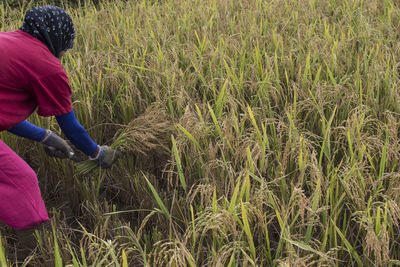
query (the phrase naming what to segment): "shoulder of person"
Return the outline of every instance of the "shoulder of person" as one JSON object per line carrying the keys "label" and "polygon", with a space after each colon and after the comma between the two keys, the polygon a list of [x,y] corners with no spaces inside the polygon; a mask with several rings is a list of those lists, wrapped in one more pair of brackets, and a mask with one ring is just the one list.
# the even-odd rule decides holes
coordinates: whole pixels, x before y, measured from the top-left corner
{"label": "shoulder of person", "polygon": [[24,46],[24,51],[21,51],[21,55],[19,64],[23,67],[29,76],[33,79],[40,79],[52,75],[60,74],[65,76],[65,71],[59,59],[54,56],[46,46],[41,41],[30,35],[20,31],[23,36],[22,38],[27,38],[26,42],[21,46]]}

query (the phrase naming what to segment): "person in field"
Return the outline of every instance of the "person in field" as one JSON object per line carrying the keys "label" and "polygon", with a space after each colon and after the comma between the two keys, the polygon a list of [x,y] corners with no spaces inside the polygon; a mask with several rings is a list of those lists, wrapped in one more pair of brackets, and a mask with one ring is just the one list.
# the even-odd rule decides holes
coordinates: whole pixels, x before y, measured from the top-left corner
{"label": "person in field", "polygon": [[[11,32],[0,32],[0,132],[5,130],[18,136],[30,139],[43,144],[50,156],[61,158],[72,158],[74,154],[72,149],[65,140],[49,130],[40,128],[25,120],[37,109],[37,115],[47,117],[54,115],[63,133],[74,146],[100,165],[105,168],[109,168],[119,156],[119,152],[107,146],[100,146],[91,139],[84,128],[77,120],[74,114],[71,101],[71,90],[67,75],[59,60],[67,50],[73,48],[75,35],[72,19],[64,9],[52,6],[35,7],[27,12],[22,27],[18,30]],[[25,235],[32,229],[36,228],[49,220],[49,217],[42,199],[36,174],[16,153],[0,140],[0,221]]]}

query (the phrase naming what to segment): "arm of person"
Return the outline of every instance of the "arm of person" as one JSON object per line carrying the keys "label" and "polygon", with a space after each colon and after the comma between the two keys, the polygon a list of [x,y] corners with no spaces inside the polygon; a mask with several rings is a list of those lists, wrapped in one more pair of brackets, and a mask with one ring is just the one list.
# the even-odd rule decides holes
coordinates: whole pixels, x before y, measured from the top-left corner
{"label": "arm of person", "polygon": [[72,149],[67,143],[67,142],[49,130],[46,130],[28,122],[25,120],[16,125],[8,130],[9,132],[21,137],[27,138],[41,143],[46,146],[45,150],[48,155],[52,157],[63,158],[72,158],[74,154]]}
{"label": "arm of person", "polygon": [[[92,157],[96,157],[99,149],[99,147],[88,135],[86,131],[82,125],[78,122],[73,111],[72,111],[64,115],[56,116],[56,118],[63,132],[72,143],[76,147],[80,150],[87,155]],[[26,120],[7,130],[10,131],[9,132],[21,137],[27,138],[34,141],[41,142],[48,135],[48,131],[33,124]]]}
{"label": "arm of person", "polygon": [[[89,136],[84,128],[77,120],[73,111],[63,115],[56,116],[57,121],[66,137],[70,140],[72,144],[80,150],[87,155],[91,157],[96,157],[99,149],[99,147]],[[21,137],[27,138],[35,141],[40,142],[45,139],[45,138],[48,133],[48,131],[33,124],[26,120],[7,130],[10,131],[9,132]]]}
{"label": "arm of person", "polygon": [[79,123],[73,111],[62,115],[57,115],[56,118],[63,132],[72,143],[76,147],[87,155],[88,155],[90,160],[95,160],[98,164],[104,168],[110,168],[113,163],[122,155],[119,151],[111,148],[105,145],[101,146],[97,145],[89,136],[87,132],[83,126]]}
{"label": "arm of person", "polygon": [[61,115],[55,116],[58,123],[65,136],[69,139],[74,146],[83,152],[83,153],[92,158],[96,158],[96,157],[99,152],[100,148],[89,136],[87,132],[83,126],[79,123],[75,115],[73,109],[71,112]]}
{"label": "arm of person", "polygon": [[[75,147],[76,147],[88,156],[93,160],[97,160],[102,167],[109,168],[121,154],[117,151],[105,146],[99,146],[90,138],[85,129],[77,120],[73,110],[68,113],[55,116],[58,123],[63,132]],[[64,155],[69,156],[72,149],[67,144],[67,143],[50,131],[39,127],[25,120],[11,128],[8,131],[18,136],[30,139],[44,144],[48,146],[54,146],[63,151],[62,155],[59,153],[57,157],[63,158]]]}
{"label": "arm of person", "polygon": [[25,120],[16,125],[8,130],[8,132],[12,133],[18,136],[30,139],[39,142],[41,142],[45,137],[48,133],[45,129],[39,127]]}

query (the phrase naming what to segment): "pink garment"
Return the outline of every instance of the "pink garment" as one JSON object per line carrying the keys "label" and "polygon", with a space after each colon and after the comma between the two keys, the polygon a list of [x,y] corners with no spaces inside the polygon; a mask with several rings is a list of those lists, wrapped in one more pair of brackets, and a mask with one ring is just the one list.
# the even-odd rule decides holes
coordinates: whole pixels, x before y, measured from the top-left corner
{"label": "pink garment", "polygon": [[36,174],[25,161],[21,158],[2,141],[0,139],[0,221],[15,229],[21,230],[31,228],[49,219],[40,191]]}
{"label": "pink garment", "polygon": [[37,107],[38,116],[49,116],[62,115],[68,113],[72,110],[71,97],[71,90],[67,75],[61,63],[40,40],[20,30],[12,32],[0,32],[0,131],[8,129],[23,121],[33,113]]}

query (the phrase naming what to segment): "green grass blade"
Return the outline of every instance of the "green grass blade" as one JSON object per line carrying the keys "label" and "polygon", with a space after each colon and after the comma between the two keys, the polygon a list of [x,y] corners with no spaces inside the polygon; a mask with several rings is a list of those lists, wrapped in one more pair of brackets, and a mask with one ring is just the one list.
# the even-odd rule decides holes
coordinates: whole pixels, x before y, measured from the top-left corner
{"label": "green grass blade", "polygon": [[349,252],[352,256],[359,266],[363,266],[363,263],[360,257],[354,248],[346,238],[341,231],[336,225],[331,218],[331,222],[335,229],[337,234],[339,235],[345,246],[348,250]]}
{"label": "green grass blade", "polygon": [[125,250],[122,250],[122,267],[129,267],[127,258]]}
{"label": "green grass blade", "polygon": [[4,246],[2,244],[2,240],[1,242],[2,238],[1,233],[0,234],[0,261],[1,267],[6,267],[8,266],[7,259],[6,259]]}
{"label": "green grass blade", "polygon": [[253,238],[248,220],[246,209],[242,201],[241,203],[242,213],[242,217],[244,229],[244,231],[247,237],[248,243],[250,247],[250,250],[252,255],[252,259],[255,260],[256,260],[256,251],[254,243]]}
{"label": "green grass blade", "polygon": [[235,208],[237,204],[237,200],[239,193],[241,178],[239,177],[237,182],[233,193],[229,204],[228,211],[229,213],[233,214]]}
{"label": "green grass blade", "polygon": [[57,241],[56,232],[55,228],[53,226],[53,233],[54,247],[54,251],[55,267],[63,267],[63,263],[62,258],[60,252],[59,246]]}
{"label": "green grass blade", "polygon": [[144,173],[143,172],[143,177],[144,177],[155,199],[163,214],[169,218],[171,217],[170,214],[164,204],[159,195],[154,187],[148,179]]}
{"label": "green grass blade", "polygon": [[175,139],[173,135],[171,135],[172,144],[173,148],[173,152],[175,159],[177,165],[179,178],[182,186],[185,191],[186,189],[186,181],[183,172],[181,160],[177,147]]}

